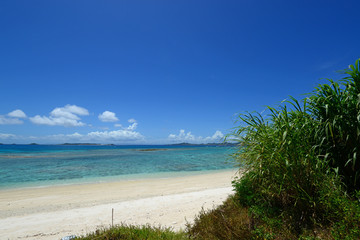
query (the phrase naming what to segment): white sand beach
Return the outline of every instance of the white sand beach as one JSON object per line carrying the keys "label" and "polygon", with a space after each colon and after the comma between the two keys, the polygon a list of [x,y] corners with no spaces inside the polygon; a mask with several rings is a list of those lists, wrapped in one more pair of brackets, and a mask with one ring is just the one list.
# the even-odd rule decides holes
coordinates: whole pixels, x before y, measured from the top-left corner
{"label": "white sand beach", "polygon": [[152,178],[148,179],[102,183],[18,189],[0,191],[0,239],[60,239],[65,236],[74,235],[82,235],[94,231],[98,228],[112,226],[112,209],[114,209],[114,225],[122,223],[133,224],[144,224],[148,223],[157,226],[173,227],[175,230],[184,229],[186,222],[192,222],[195,216],[202,208],[209,209],[222,203],[232,191],[231,182],[237,172],[229,170],[196,175],[158,179]]}

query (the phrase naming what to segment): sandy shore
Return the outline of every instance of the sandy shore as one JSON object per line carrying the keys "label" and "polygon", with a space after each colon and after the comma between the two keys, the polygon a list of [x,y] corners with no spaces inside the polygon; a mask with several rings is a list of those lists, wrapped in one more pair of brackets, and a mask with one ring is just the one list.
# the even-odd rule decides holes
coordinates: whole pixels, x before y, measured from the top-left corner
{"label": "sandy shore", "polygon": [[112,209],[114,209],[114,224],[126,223],[133,224],[151,224],[172,227],[176,230],[184,228],[186,221],[191,222],[195,215],[203,208],[208,209],[220,204],[232,193],[231,181],[236,171],[222,171],[207,174],[161,179],[149,179],[90,184],[7,190],[0,191],[0,239],[60,239],[65,236],[72,235],[82,235],[93,231],[102,226],[110,226],[112,221]]}

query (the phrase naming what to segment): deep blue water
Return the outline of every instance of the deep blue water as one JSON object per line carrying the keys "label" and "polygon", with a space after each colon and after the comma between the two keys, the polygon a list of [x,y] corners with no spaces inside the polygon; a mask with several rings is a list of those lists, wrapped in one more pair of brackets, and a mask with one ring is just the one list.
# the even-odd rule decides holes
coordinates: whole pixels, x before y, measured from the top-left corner
{"label": "deep blue water", "polygon": [[[166,177],[175,175],[181,175],[195,173],[195,171],[203,171],[229,169],[233,167],[229,155],[235,150],[231,147],[187,146],[76,146],[54,145],[0,145],[0,188],[7,188],[36,186],[43,186],[63,184],[71,184],[83,182],[91,182],[108,181],[122,179],[135,179],[147,177]],[[147,149],[158,149],[155,151],[142,151]]]}

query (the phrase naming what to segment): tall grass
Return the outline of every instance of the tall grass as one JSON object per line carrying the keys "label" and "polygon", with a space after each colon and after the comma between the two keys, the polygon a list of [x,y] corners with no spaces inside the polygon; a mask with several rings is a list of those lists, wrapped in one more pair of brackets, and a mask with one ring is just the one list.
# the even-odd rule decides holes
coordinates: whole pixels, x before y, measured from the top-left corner
{"label": "tall grass", "polygon": [[337,82],[330,80],[330,84],[319,85],[315,90],[310,98],[311,102],[311,111],[315,119],[321,123],[319,130],[317,141],[321,143],[321,153],[331,159],[330,166],[334,168],[341,177],[348,191],[353,192],[360,189],[360,74],[359,70],[360,62],[358,59],[354,65],[350,65],[348,69],[341,71],[348,76]]}
{"label": "tall grass", "polygon": [[[238,136],[242,146],[241,150],[235,154],[236,158],[244,162],[247,170],[246,176],[242,181],[242,187],[247,183],[246,189],[251,189],[252,194],[258,196],[252,202],[248,202],[249,205],[254,204],[259,201],[264,203],[264,209],[271,209],[276,214],[281,214],[279,211],[284,208],[291,209],[292,218],[290,224],[296,228],[304,223],[309,224],[318,217],[322,210],[320,206],[316,204],[318,200],[318,189],[320,184],[326,177],[324,173],[327,166],[326,162],[322,161],[318,158],[319,150],[315,138],[319,123],[313,119],[308,109],[309,105],[306,99],[301,103],[292,97],[290,101],[285,102],[277,109],[270,107],[268,109],[270,113],[265,120],[260,114],[249,114],[241,115],[239,120],[246,125],[237,128],[235,135]],[[237,188],[240,198],[247,196],[241,191],[241,188]],[[290,104],[291,110],[289,108],[286,104]]]}
{"label": "tall grass", "polygon": [[267,232],[277,232],[276,227],[286,227],[299,236],[307,229],[313,229],[323,225],[336,227],[339,222],[344,221],[341,227],[333,228],[339,229],[345,226],[353,230],[351,234],[360,234],[358,219],[354,223],[350,209],[359,214],[360,206],[352,201],[344,190],[354,196],[359,196],[360,182],[360,122],[360,86],[359,59],[354,65],[342,72],[348,76],[337,82],[330,80],[329,84],[320,84],[309,97],[299,101],[291,97],[277,108],[267,107],[268,114],[264,116],[258,113],[250,113],[239,115],[239,125],[231,135],[239,141],[239,151],[233,155],[246,169],[244,177],[233,183],[235,187],[239,201],[244,207],[248,207],[251,214],[256,219],[266,222]]}

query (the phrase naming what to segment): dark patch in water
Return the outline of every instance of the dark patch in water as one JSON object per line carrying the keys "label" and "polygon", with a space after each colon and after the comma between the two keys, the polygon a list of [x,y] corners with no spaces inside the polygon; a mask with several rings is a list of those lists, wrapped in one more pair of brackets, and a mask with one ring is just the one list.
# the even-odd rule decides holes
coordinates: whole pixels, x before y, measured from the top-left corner
{"label": "dark patch in water", "polygon": [[145,152],[152,151],[166,151],[169,149],[138,149],[140,150],[136,150],[139,151]]}

